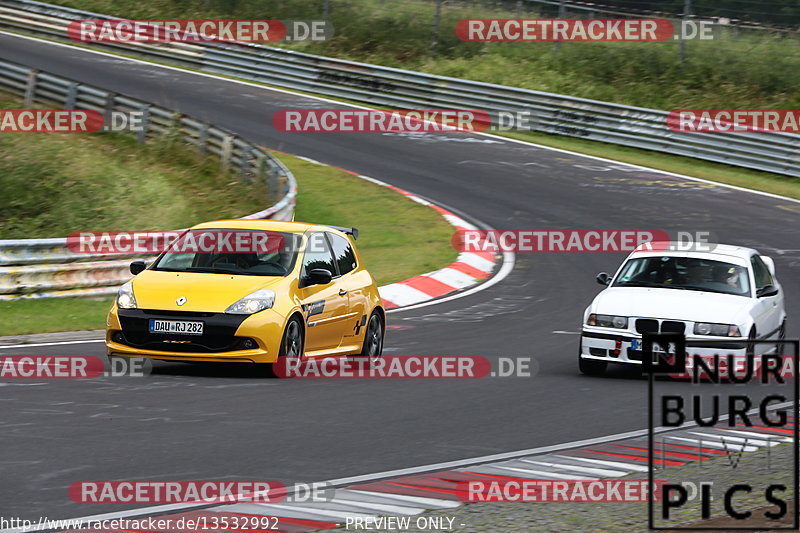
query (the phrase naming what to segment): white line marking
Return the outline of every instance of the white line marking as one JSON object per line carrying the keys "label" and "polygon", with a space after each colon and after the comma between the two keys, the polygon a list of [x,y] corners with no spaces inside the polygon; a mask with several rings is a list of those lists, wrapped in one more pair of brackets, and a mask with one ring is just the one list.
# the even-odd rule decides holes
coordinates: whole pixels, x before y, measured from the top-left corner
{"label": "white line marking", "polygon": [[301,514],[315,516],[322,520],[335,521],[352,517],[368,518],[377,516],[376,514],[328,510],[320,508],[297,505],[279,504],[242,503],[216,507],[211,510],[222,512],[238,512],[250,514],[276,515],[281,516],[281,513],[288,518],[290,514]]}
{"label": "white line marking", "polygon": [[460,507],[460,503],[450,500],[446,500],[434,498],[415,496],[400,494],[375,492],[352,489],[344,489],[343,491],[397,500],[404,501],[425,506],[428,508],[432,507],[445,508],[453,508]]}
{"label": "white line marking", "polygon": [[438,281],[446,285],[455,289],[459,289],[471,286],[475,284],[475,278],[462,272],[448,267],[445,267],[436,271],[425,274],[423,275],[425,276]]}
{"label": "white line marking", "polygon": [[793,441],[793,438],[789,437],[785,437],[781,435],[767,435],[765,434],[747,431],[729,429],[723,428],[726,433],[728,432],[740,435],[744,435],[746,437],[755,437],[760,440],[763,440],[769,442],[785,442],[789,443]]}
{"label": "white line marking", "polygon": [[618,477],[627,475],[630,471],[613,470],[579,466],[561,463],[556,463],[523,459],[519,459],[518,461],[530,464],[537,465],[566,470],[611,477]]}
{"label": "white line marking", "polygon": [[482,471],[492,473],[498,470],[524,474],[528,479],[547,478],[551,478],[565,480],[596,480],[598,478],[559,473],[550,471],[526,469],[517,467],[503,466],[492,464],[488,465],[484,465],[474,470],[479,473]]}
{"label": "white line marking", "polygon": [[374,511],[383,514],[395,514],[414,515],[422,513],[426,509],[419,507],[412,507],[387,504],[383,504],[375,502],[351,499],[341,499],[337,496],[332,500],[326,503],[337,505],[348,506],[368,511]]}
{"label": "white line marking", "polygon": [[629,472],[633,471],[636,472],[648,472],[648,467],[632,463],[627,463],[588,458],[558,455],[555,456],[555,457],[563,459],[568,459],[609,466],[628,469]]}
{"label": "white line marking", "polygon": [[399,306],[421,302],[432,298],[430,295],[410,286],[400,283],[395,283],[379,288],[380,296]]}
{"label": "white line marking", "polygon": [[496,263],[474,253],[468,252],[463,252],[458,255],[457,262],[462,262],[476,269],[488,274],[492,272]]}
{"label": "white line marking", "polygon": [[38,343],[24,344],[4,346],[0,345],[0,351],[16,348],[37,347],[64,345],[79,344],[92,343],[105,342],[105,339],[92,339],[88,340],[68,341],[51,342],[47,343]]}
{"label": "white line marking", "polygon": [[703,442],[705,443],[706,439],[719,439],[719,441],[730,445],[731,442],[736,443],[740,443],[745,446],[749,444],[756,446],[775,446],[781,444],[773,439],[770,443],[764,439],[757,439],[749,437],[745,437],[745,438],[727,435],[720,435],[708,433],[696,432],[691,432],[692,434],[704,437]]}
{"label": "white line marking", "polygon": [[413,515],[422,513],[426,509],[423,507],[413,507],[405,505],[400,505],[396,503],[382,503],[369,500],[350,498],[344,498],[340,497],[342,491],[338,491],[332,500],[326,503],[349,506],[359,508],[363,508],[369,511],[377,511],[386,514],[398,514]]}

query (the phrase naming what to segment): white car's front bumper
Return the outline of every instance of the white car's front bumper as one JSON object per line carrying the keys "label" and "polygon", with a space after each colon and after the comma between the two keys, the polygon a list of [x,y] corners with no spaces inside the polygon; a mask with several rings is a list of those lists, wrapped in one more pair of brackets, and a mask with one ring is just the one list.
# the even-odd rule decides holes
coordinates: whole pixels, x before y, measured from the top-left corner
{"label": "white car's front bumper", "polygon": [[[626,331],[609,328],[589,327],[584,327],[581,336],[580,357],[588,359],[613,363],[642,364],[642,336]],[[709,337],[686,337],[687,355],[698,355],[702,357],[712,357],[716,354],[723,356],[730,354],[736,357],[744,357],[746,353],[746,338],[742,337],[725,338],[707,336]],[[714,341],[713,345],[708,345],[709,341]]]}

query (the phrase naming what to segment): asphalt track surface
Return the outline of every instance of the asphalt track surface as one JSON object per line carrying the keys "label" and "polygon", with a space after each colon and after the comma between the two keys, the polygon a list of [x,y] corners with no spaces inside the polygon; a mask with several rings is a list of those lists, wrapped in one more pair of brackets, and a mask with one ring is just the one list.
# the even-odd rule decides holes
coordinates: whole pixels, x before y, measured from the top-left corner
{"label": "asphalt track surface", "polygon": [[[534,357],[538,367],[535,377],[468,380],[284,380],[253,378],[246,369],[159,363],[150,377],[0,384],[0,515],[33,519],[85,516],[132,506],[75,504],[68,499],[67,486],[78,480],[130,479],[145,480],[238,479],[313,481],[388,470],[548,445],[643,428],[647,425],[646,382],[627,372],[614,372],[604,379],[580,376],[576,363],[578,331],[583,310],[600,288],[593,279],[597,271],[614,271],[624,255],[611,253],[519,254],[512,274],[493,287],[464,298],[390,315],[387,355],[481,355],[489,357]],[[332,108],[340,106],[315,99],[0,34],[0,57],[163,105],[228,128],[268,147],[304,156],[377,178],[438,202],[469,219],[500,229],[642,229],[714,231],[723,242],[752,246],[773,257],[786,293],[789,317],[794,317],[800,281],[791,271],[800,263],[799,209],[796,203],[486,136],[463,134],[283,134],[272,128],[271,115],[279,109]],[[101,343],[0,350],[0,354],[105,354]],[[798,334],[792,320],[788,335]]]}

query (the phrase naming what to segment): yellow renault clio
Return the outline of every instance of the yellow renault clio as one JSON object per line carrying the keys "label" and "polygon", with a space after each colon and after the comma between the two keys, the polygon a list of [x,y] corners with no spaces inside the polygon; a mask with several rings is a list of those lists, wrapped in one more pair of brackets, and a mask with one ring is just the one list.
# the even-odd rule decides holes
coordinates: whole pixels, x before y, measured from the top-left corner
{"label": "yellow renault clio", "polygon": [[187,230],[148,267],[141,260],[131,263],[131,272],[135,277],[120,288],[107,320],[106,347],[109,356],[131,356],[177,361],[277,363],[289,358],[312,358],[326,356],[362,355],[374,358],[381,357],[385,331],[385,315],[375,280],[365,268],[354,245],[357,229],[299,223],[262,220],[225,220],[201,224]]}

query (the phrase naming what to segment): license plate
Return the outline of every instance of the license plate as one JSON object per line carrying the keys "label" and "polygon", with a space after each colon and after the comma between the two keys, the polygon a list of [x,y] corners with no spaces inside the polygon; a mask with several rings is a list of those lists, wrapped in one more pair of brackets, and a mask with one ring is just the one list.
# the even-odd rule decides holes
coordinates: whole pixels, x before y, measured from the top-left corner
{"label": "license plate", "polygon": [[[631,349],[636,351],[643,349],[643,341],[636,339],[631,339]],[[657,343],[653,343],[652,350],[654,352],[660,353],[664,353],[663,351]]]}
{"label": "license plate", "polygon": [[199,335],[203,335],[203,322],[183,321],[159,320],[151,319],[149,322],[149,330],[151,333],[170,334]]}

